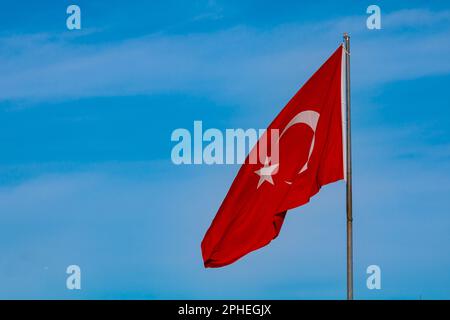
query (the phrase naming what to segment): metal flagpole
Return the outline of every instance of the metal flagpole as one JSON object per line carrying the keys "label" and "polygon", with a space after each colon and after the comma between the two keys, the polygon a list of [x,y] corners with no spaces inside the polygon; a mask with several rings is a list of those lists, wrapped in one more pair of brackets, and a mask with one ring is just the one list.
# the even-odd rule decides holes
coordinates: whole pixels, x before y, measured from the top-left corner
{"label": "metal flagpole", "polygon": [[352,209],[352,178],[351,155],[351,139],[350,104],[350,38],[348,33],[344,33],[343,40],[344,38],[345,60],[345,77],[346,125],[346,198],[347,226],[347,300],[353,300],[353,233],[352,224],[353,220]]}

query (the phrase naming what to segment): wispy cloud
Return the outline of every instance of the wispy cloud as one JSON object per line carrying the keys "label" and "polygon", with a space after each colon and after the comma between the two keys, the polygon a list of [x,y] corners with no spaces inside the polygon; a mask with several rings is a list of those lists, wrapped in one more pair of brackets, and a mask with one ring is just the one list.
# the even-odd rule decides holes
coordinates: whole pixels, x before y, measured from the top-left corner
{"label": "wispy cloud", "polygon": [[[0,167],[0,175],[12,174],[15,179],[0,181],[0,284],[0,297],[13,298],[343,298],[345,290],[345,220],[344,187],[341,182],[326,187],[307,205],[290,211],[280,237],[269,245],[224,269],[203,270],[200,253],[200,241],[234,177],[236,166],[176,167],[167,162],[132,163],[128,162],[100,163],[92,156],[89,164],[71,163],[10,164]],[[0,38],[0,101],[50,101],[88,97],[183,92],[252,106],[261,103],[284,102],[317,67],[339,43],[342,31],[350,31],[352,35],[352,80],[355,91],[397,81],[450,72],[450,31],[447,11],[405,10],[383,15],[383,30],[369,32],[365,27],[365,15],[311,24],[288,24],[265,30],[242,26],[208,33],[178,34],[157,34],[121,41],[91,44],[62,35],[36,34]],[[371,128],[355,121],[353,140],[356,286],[359,298],[372,298],[376,295],[365,288],[365,267],[379,263],[383,272],[383,289],[378,295],[387,298],[449,298],[446,289],[450,286],[448,249],[450,224],[448,199],[449,146],[444,121],[421,119],[421,123],[384,121],[389,115],[385,109],[378,112]],[[84,279],[82,292],[76,294],[64,289],[66,266],[75,263],[81,265]],[[356,121],[363,111],[365,120],[381,106],[366,105],[354,109]],[[379,98],[356,93],[357,98],[384,105],[392,95]],[[53,131],[43,143],[54,144]],[[252,121],[260,121],[261,115],[252,113]],[[410,107],[423,110],[422,103]],[[135,142],[129,134],[124,141]]]}
{"label": "wispy cloud", "polygon": [[[98,44],[80,44],[64,37],[42,35],[11,36],[1,39],[0,62],[0,85],[2,89],[0,100],[40,100],[65,99],[96,96],[111,96],[168,92],[183,92],[206,95],[235,102],[248,101],[249,97],[256,97],[254,102],[264,101],[291,94],[339,43],[342,31],[350,31],[353,36],[353,68],[355,88],[392,81],[450,72],[450,60],[446,58],[450,55],[450,28],[441,22],[448,21],[449,12],[433,12],[425,10],[405,10],[383,15],[384,28],[376,33],[365,29],[365,16],[301,25],[295,24],[279,26],[267,31],[244,26],[208,33],[198,33],[182,35],[158,34],[118,42]],[[414,33],[391,32],[399,28],[412,26],[419,23],[424,30]]]}
{"label": "wispy cloud", "polygon": [[[150,163],[101,164],[67,172],[61,169],[53,174],[40,174],[15,185],[0,187],[1,234],[0,249],[4,258],[0,264],[0,279],[8,293],[0,291],[0,297],[41,298],[74,297],[64,287],[64,269],[68,264],[79,263],[86,275],[85,288],[77,297],[88,298],[119,298],[121,292],[129,292],[129,297],[140,298],[341,298],[345,287],[345,219],[344,184],[338,183],[328,186],[307,205],[290,211],[280,237],[269,246],[251,254],[228,268],[212,271],[202,269],[199,243],[232,181],[236,167],[175,167],[168,162]],[[421,279],[428,281],[426,292],[432,297],[448,297],[442,289],[448,287],[450,279],[446,276],[450,261],[446,253],[449,223],[447,195],[450,191],[448,183],[449,161],[440,161],[445,154],[424,142],[416,141],[414,152],[422,153],[423,161],[408,157],[397,157],[403,152],[411,152],[410,136],[422,136],[423,127],[412,128],[388,128],[356,133],[354,141],[354,199],[356,252],[355,259],[356,285],[360,297],[374,297],[365,288],[365,268],[371,264],[379,264],[385,273],[383,279],[395,278],[381,293],[382,297],[402,298],[417,298],[424,293],[420,283],[409,281],[413,275],[421,274]],[[235,290],[245,285],[246,290]]]}
{"label": "wispy cloud", "polygon": [[424,9],[403,9],[383,16],[383,24],[384,28],[402,28],[400,29],[408,28],[412,28],[416,29],[426,27],[442,27],[447,28],[450,21],[450,11],[445,10],[438,12],[434,12],[430,10]]}

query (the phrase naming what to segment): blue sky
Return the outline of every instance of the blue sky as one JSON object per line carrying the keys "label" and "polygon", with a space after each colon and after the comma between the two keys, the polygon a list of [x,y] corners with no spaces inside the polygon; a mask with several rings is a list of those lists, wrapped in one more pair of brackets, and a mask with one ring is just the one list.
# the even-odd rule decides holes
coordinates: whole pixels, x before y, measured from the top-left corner
{"label": "blue sky", "polygon": [[[82,13],[82,31],[68,31],[65,24],[68,1],[12,2],[3,5],[0,14],[0,269],[0,298],[81,298],[85,299],[136,298],[228,298],[345,299],[345,188],[342,181],[326,187],[308,204],[289,212],[279,238],[266,247],[223,269],[203,269],[200,248],[201,240],[237,172],[238,166],[175,166],[170,161],[171,132],[178,127],[192,128],[194,120],[202,120],[205,128],[265,128],[294,93],[337,47],[345,30],[352,35],[352,93],[354,184],[355,297],[367,299],[450,299],[450,203],[450,58],[450,6],[448,1],[376,1],[382,12],[382,30],[366,29],[366,8],[373,2],[337,1],[197,1],[181,2],[77,1]],[[66,290],[66,266],[77,263],[82,269],[82,291]],[[382,269],[382,290],[367,290],[365,269],[375,263]]]}

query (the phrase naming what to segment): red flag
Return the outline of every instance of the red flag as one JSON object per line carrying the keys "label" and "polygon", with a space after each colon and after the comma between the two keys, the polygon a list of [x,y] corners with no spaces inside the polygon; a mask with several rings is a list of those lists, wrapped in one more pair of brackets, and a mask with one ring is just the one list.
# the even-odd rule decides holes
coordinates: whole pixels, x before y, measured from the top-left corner
{"label": "red flag", "polygon": [[[250,252],[266,245],[279,234],[287,210],[303,205],[325,185],[344,178],[344,154],[342,92],[342,61],[343,49],[341,45],[333,54],[315,73],[294,96],[270,125],[251,152],[239,171],[231,187],[202,242],[202,252],[205,267],[220,267],[230,264]],[[271,153],[275,145],[268,143],[267,149],[263,146],[270,140],[278,147],[279,156],[276,162]],[[255,155],[259,152],[263,159],[262,163],[250,163],[249,158]],[[278,129],[278,136],[272,133],[273,129]]]}

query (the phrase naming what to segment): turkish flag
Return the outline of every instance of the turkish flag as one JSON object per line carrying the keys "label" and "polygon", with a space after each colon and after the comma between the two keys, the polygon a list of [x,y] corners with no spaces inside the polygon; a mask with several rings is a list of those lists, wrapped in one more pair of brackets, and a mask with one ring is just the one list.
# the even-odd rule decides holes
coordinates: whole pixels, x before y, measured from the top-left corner
{"label": "turkish flag", "polygon": [[[343,48],[341,45],[292,98],[270,125],[248,156],[238,173],[201,244],[203,258],[205,267],[220,267],[230,264],[250,252],[266,245],[279,234],[287,210],[303,205],[325,185],[344,178],[344,111],[342,99],[342,68]],[[260,161],[249,161],[257,156]],[[274,153],[277,148],[278,156]]]}

